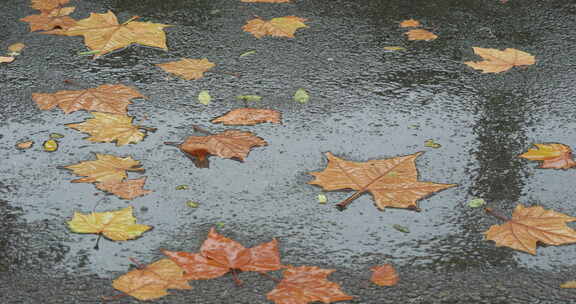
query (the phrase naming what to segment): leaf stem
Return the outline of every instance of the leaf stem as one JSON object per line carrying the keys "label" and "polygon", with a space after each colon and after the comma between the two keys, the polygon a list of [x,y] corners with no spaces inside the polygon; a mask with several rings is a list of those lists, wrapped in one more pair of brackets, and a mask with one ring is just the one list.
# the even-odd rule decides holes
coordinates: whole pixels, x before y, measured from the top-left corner
{"label": "leaf stem", "polygon": [[238,274],[236,269],[231,269],[231,271],[234,281],[235,282],[237,286],[242,286],[243,283],[242,282],[238,277]]}
{"label": "leaf stem", "polygon": [[203,133],[209,136],[213,134],[212,133],[196,125],[194,125],[192,126],[195,131]]}
{"label": "leaf stem", "polygon": [[94,245],[94,250],[99,250],[99,243],[102,237],[102,234],[98,234],[98,238],[97,238],[95,246]]}
{"label": "leaf stem", "polygon": [[110,297],[105,296],[101,296],[103,302],[104,301],[111,301],[116,300],[118,299],[126,296],[126,294],[122,293],[114,296],[108,296]]}
{"label": "leaf stem", "polygon": [[156,132],[157,130],[157,128],[153,128],[144,126],[138,126],[140,125],[136,126],[139,129],[146,130],[144,131],[151,132]]}
{"label": "leaf stem", "polygon": [[134,264],[135,264],[138,269],[141,270],[145,268],[145,265],[141,264],[140,262],[135,259],[131,257],[128,259]]}
{"label": "leaf stem", "polygon": [[350,204],[361,195],[366,191],[356,191],[354,194],[341,202],[337,204],[336,203],[336,208],[340,211],[344,211],[347,207]]}
{"label": "leaf stem", "polygon": [[128,20],[121,25],[125,25],[135,20],[136,19],[140,18],[140,16],[134,16]]}
{"label": "leaf stem", "polygon": [[179,147],[180,145],[180,143],[174,142],[164,142],[165,145],[167,145]]}
{"label": "leaf stem", "polygon": [[485,212],[505,222],[510,221],[510,219],[505,216],[502,215],[497,213],[491,208],[486,207],[485,209],[484,207]]}

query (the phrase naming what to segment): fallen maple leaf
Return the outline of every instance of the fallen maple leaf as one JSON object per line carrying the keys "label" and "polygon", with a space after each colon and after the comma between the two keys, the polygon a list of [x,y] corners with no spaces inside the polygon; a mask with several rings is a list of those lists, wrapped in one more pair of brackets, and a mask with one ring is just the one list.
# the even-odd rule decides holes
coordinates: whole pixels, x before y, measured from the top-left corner
{"label": "fallen maple leaf", "polygon": [[572,151],[570,147],[565,145],[556,143],[550,144],[533,144],[538,148],[534,149],[530,149],[525,153],[518,156],[529,160],[538,161],[543,161],[540,167],[541,168],[567,169],[576,166],[576,163],[573,159],[572,155]]}
{"label": "fallen maple leaf", "polygon": [[65,4],[66,4],[71,0],[32,0],[31,3],[31,7],[38,10],[45,11],[50,11],[54,9],[58,8]]}
{"label": "fallen maple leaf", "polygon": [[560,288],[576,288],[576,281],[568,281],[560,285]]}
{"label": "fallen maple leaf", "polygon": [[271,291],[267,294],[267,298],[277,304],[304,304],[317,301],[325,303],[330,303],[340,301],[350,300],[354,298],[348,295],[341,290],[339,284],[327,280],[328,276],[336,270],[332,269],[324,269],[314,266],[302,266],[298,267],[290,267],[284,270],[282,281]]}
{"label": "fallen maple leaf", "polygon": [[474,53],[486,60],[477,62],[471,61],[463,62],[467,65],[475,69],[482,70],[482,73],[497,73],[509,70],[514,66],[531,65],[535,63],[535,57],[525,52],[512,48],[508,48],[503,51],[497,49],[473,47]]}
{"label": "fallen maple leaf", "polygon": [[15,53],[19,54],[26,46],[25,44],[21,43],[14,43],[8,47],[8,49],[10,52],[11,53]]}
{"label": "fallen maple leaf", "polygon": [[146,176],[138,179],[130,179],[120,182],[97,183],[96,186],[99,189],[113,194],[119,197],[124,199],[131,200],[139,196],[142,196],[150,193],[153,191],[142,189],[146,181]]}
{"label": "fallen maple leaf", "polygon": [[89,214],[84,214],[77,212],[75,212],[72,220],[67,222],[69,227],[73,232],[87,234],[100,234],[111,240],[118,241],[123,241],[136,238],[153,227],[136,223],[136,219],[133,215],[133,210],[131,206],[117,211],[101,212],[93,212]]}
{"label": "fallen maple leaf", "polygon": [[207,238],[203,243],[198,253],[181,252],[162,250],[163,253],[184,269],[185,273],[184,278],[193,280],[208,279],[219,277],[231,271],[233,274],[237,283],[239,282],[236,276],[236,271],[250,271],[263,272],[277,270],[284,267],[280,262],[280,256],[276,239],[251,248],[246,248],[239,243],[231,239],[225,237],[217,233],[215,229],[211,228]]}
{"label": "fallen maple leaf", "polygon": [[75,20],[68,16],[71,13],[75,10],[75,7],[66,7],[64,8],[56,8],[50,11],[43,12],[40,14],[32,15],[19,19],[22,21],[29,23],[31,32],[42,30],[43,31],[50,31],[43,33],[52,34],[56,34],[63,35],[66,30],[76,25],[76,20]]}
{"label": "fallen maple leaf", "polygon": [[371,277],[371,281],[375,284],[382,286],[393,286],[397,284],[399,280],[398,274],[394,268],[391,264],[383,264],[385,265],[375,266],[370,269],[374,272]]}
{"label": "fallen maple leaf", "polygon": [[418,181],[418,173],[416,168],[415,159],[424,152],[420,152],[409,155],[379,160],[372,160],[365,162],[354,162],[341,159],[329,152],[325,154],[329,161],[325,170],[320,172],[309,172],[316,178],[308,184],[320,185],[324,190],[329,191],[343,189],[349,189],[358,190],[351,196],[336,206],[341,210],[345,209],[348,204],[367,191],[372,194],[377,207],[382,210],[386,207],[403,208],[413,209],[419,211],[417,200],[444,189],[456,186],[456,184],[441,184]]}
{"label": "fallen maple leaf", "polygon": [[94,182],[109,183],[118,183],[123,181],[127,176],[126,171],[134,171],[141,172],[145,169],[137,167],[141,164],[129,156],[124,158],[120,158],[112,155],[102,154],[96,153],[97,160],[81,162],[77,164],[66,166],[64,168],[71,170],[77,175],[86,177],[71,181],[74,183],[90,183]]}
{"label": "fallen maple leaf", "polygon": [[255,125],[259,123],[267,122],[281,124],[281,114],[279,111],[266,109],[248,108],[240,108],[230,111],[224,115],[214,119],[210,122],[215,123],[222,123],[225,125]]}
{"label": "fallen maple leaf", "polygon": [[413,29],[405,33],[408,36],[408,40],[421,40],[428,41],[435,40],[438,36],[427,30],[423,29]]}
{"label": "fallen maple leaf", "polygon": [[407,19],[409,20],[405,20],[400,23],[400,27],[418,27],[422,24],[420,22],[414,19]]}
{"label": "fallen maple leaf", "polygon": [[142,22],[132,21],[134,18],[122,24],[119,24],[114,12],[109,11],[104,14],[91,13],[88,18],[77,21],[76,25],[65,32],[66,36],[76,36],[81,35],[84,37],[86,46],[93,51],[98,51],[93,58],[97,58],[114,50],[126,47],[134,43],[163,49],[167,51],[165,32],[162,30],[169,25],[147,22]]}
{"label": "fallen maple leaf", "polygon": [[75,111],[82,110],[94,111],[121,114],[125,114],[131,98],[146,98],[135,89],[122,85],[108,85],[110,84],[84,90],[66,91],[59,91],[55,93],[33,93],[32,98],[37,104],[40,109],[44,110],[48,110],[58,106],[67,114]]}
{"label": "fallen maple leaf", "polygon": [[303,23],[307,19],[294,16],[287,16],[285,17],[274,18],[269,21],[265,21],[260,18],[256,18],[249,21],[243,26],[243,30],[247,32],[252,33],[255,37],[260,38],[267,35],[282,37],[294,38],[294,32],[300,28],[308,27]]}
{"label": "fallen maple leaf", "polygon": [[145,137],[144,133],[140,132],[140,129],[144,129],[150,131],[154,131],[155,129],[136,125],[132,125],[133,118],[122,114],[110,114],[106,113],[92,112],[93,118],[89,119],[82,123],[74,124],[66,124],[66,126],[92,135],[86,139],[95,142],[110,142],[117,141],[116,146],[122,146],[131,143],[138,143]]}
{"label": "fallen maple leaf", "polygon": [[175,61],[162,64],[155,64],[167,72],[175,74],[187,80],[198,79],[202,78],[204,76],[203,73],[209,70],[216,65],[205,58],[201,59],[189,59],[185,58],[178,61]]}
{"label": "fallen maple leaf", "polygon": [[507,222],[501,225],[492,225],[488,231],[484,232],[486,240],[494,240],[497,246],[505,246],[535,255],[536,253],[536,245],[538,241],[550,245],[559,245],[563,244],[576,243],[576,231],[567,226],[566,223],[576,221],[576,217],[572,217],[561,213],[550,210],[545,210],[542,206],[525,207],[518,203],[512,215],[512,219],[508,219],[495,213],[492,209],[486,208],[487,212]]}
{"label": "fallen maple leaf", "polygon": [[182,152],[194,161],[195,165],[199,168],[208,168],[209,164],[208,159],[208,155],[216,155],[223,158],[234,158],[243,161],[253,147],[266,146],[267,142],[261,138],[256,136],[252,133],[247,131],[232,130],[228,130],[223,132],[207,136],[190,136],[181,144],[169,142],[165,142],[165,144],[178,146]]}
{"label": "fallen maple leaf", "polygon": [[162,259],[139,269],[133,270],[119,277],[113,281],[113,287],[118,290],[123,292],[140,300],[150,300],[159,298],[168,295],[167,289],[191,289],[186,279],[183,278],[183,270],[176,264],[169,259]]}

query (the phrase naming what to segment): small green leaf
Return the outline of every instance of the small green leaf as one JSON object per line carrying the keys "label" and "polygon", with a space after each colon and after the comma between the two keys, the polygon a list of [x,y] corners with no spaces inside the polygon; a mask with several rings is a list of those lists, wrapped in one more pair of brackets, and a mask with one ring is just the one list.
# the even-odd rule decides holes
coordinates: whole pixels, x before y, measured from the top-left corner
{"label": "small green leaf", "polygon": [[393,227],[395,229],[399,231],[404,233],[408,233],[410,232],[408,228],[408,227],[403,226],[398,224],[394,224]]}
{"label": "small green leaf", "polygon": [[52,133],[48,136],[52,139],[59,139],[64,138],[64,135],[57,133]]}
{"label": "small green leaf", "polygon": [[241,54],[239,57],[243,57],[255,54],[256,52],[255,50],[251,50]]}
{"label": "small green leaf", "polygon": [[294,97],[293,96],[294,101],[301,103],[306,103],[308,102],[310,98],[309,95],[306,90],[305,90],[301,88],[295,92]]}
{"label": "small green leaf", "polygon": [[398,176],[397,172],[393,171],[392,171],[387,174],[386,175],[386,176],[391,177],[393,177]]}
{"label": "small green leaf", "polygon": [[197,202],[190,200],[189,199],[186,203],[187,206],[191,208],[195,208],[199,207],[200,204]]}
{"label": "small green leaf", "polygon": [[199,103],[203,104],[204,105],[208,105],[211,101],[211,97],[209,93],[209,91],[205,90],[201,91],[200,92],[198,95],[198,99]]}
{"label": "small green leaf", "polygon": [[433,141],[435,140],[430,139],[428,140],[426,140],[424,146],[427,147],[433,148],[437,149],[435,148],[440,148],[441,146],[442,145]]}
{"label": "small green leaf", "polygon": [[327,198],[325,194],[318,194],[317,199],[320,204],[326,204],[327,202]]}
{"label": "small green leaf", "polygon": [[215,225],[217,228],[223,228],[225,225],[225,223],[223,222],[216,222]]}
{"label": "small green leaf", "polygon": [[92,55],[100,53],[100,50],[91,50],[93,51],[78,52],[77,54],[82,56],[87,55]]}
{"label": "small green leaf", "polygon": [[53,152],[57,150],[58,148],[58,142],[55,140],[51,139],[49,140],[48,140],[43,143],[43,147],[44,151],[49,152]]}
{"label": "small green leaf", "polygon": [[478,199],[473,199],[468,202],[468,206],[471,208],[477,208],[481,207],[486,204],[485,200],[481,198],[476,198]]}
{"label": "small green leaf", "polygon": [[258,95],[240,95],[236,97],[238,98],[237,99],[241,101],[250,102],[256,102],[261,101],[262,97]]}
{"label": "small green leaf", "polygon": [[188,190],[189,188],[189,186],[187,185],[179,185],[174,189],[179,190]]}

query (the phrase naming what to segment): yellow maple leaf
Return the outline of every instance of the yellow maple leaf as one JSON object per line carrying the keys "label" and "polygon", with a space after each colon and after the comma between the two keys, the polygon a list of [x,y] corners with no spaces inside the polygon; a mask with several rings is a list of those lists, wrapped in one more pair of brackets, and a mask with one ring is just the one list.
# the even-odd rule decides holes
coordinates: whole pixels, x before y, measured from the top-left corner
{"label": "yellow maple leaf", "polygon": [[428,41],[435,40],[438,36],[427,30],[423,29],[413,29],[405,33],[408,36],[408,40],[421,40]]}
{"label": "yellow maple leaf", "polygon": [[482,73],[497,73],[509,70],[514,66],[531,65],[535,63],[535,57],[525,52],[512,48],[508,48],[503,51],[497,49],[473,47],[475,53],[484,59],[484,61],[475,62],[471,61],[463,62],[467,65],[475,69],[482,70]]}
{"label": "yellow maple leaf", "polygon": [[73,232],[89,234],[101,234],[110,240],[121,241],[138,238],[143,233],[152,228],[153,227],[136,223],[136,219],[133,215],[133,210],[131,206],[117,211],[101,212],[93,212],[89,214],[84,214],[77,212],[75,212],[72,220],[67,222],[69,227]]}
{"label": "yellow maple leaf", "polygon": [[576,163],[573,159],[572,155],[572,151],[570,147],[562,144],[556,143],[550,144],[534,144],[536,147],[536,149],[530,149],[525,153],[521,154],[519,157],[535,161],[543,161],[540,167],[541,168],[567,169],[576,166]]}
{"label": "yellow maple leaf", "polygon": [[123,292],[140,300],[150,300],[162,297],[168,294],[167,289],[192,289],[183,277],[184,270],[171,260],[166,258],[148,265],[141,269],[135,269],[119,277],[113,281],[113,287],[118,290]]}
{"label": "yellow maple leaf", "polygon": [[144,171],[144,168],[136,168],[140,163],[129,156],[124,158],[117,157],[112,155],[104,154],[96,154],[97,160],[81,162],[77,164],[66,166],[64,168],[71,170],[77,175],[86,177],[71,181],[74,183],[83,183],[102,182],[100,183],[120,182],[127,177],[126,171]]}
{"label": "yellow maple leaf", "polygon": [[[135,143],[139,142],[144,138],[145,134],[138,130],[144,127],[132,125],[133,118],[122,114],[110,114],[106,113],[92,112],[93,118],[89,119],[82,123],[74,124],[66,124],[67,127],[73,128],[82,132],[88,133],[92,136],[87,138],[89,140],[95,142],[110,142],[117,141],[116,146],[122,146],[131,143]],[[145,128],[151,131],[155,129]]]}
{"label": "yellow maple leaf", "polygon": [[186,80],[199,79],[203,77],[203,73],[209,70],[215,66],[215,64],[211,62],[206,58],[200,59],[189,59],[185,58],[178,61],[175,61],[162,64],[155,64],[167,72],[175,74],[181,77]]}
{"label": "yellow maple leaf", "polygon": [[101,56],[114,50],[126,47],[134,43],[148,46],[161,48],[167,51],[165,32],[162,30],[169,25],[147,22],[139,22],[130,20],[120,25],[115,15],[110,11],[104,14],[91,13],[89,17],[78,21],[76,25],[68,29],[65,33],[68,36],[76,36],[80,35],[84,36],[86,46],[94,51],[98,51],[94,58]]}
{"label": "yellow maple leaf", "polygon": [[260,18],[256,18],[249,21],[243,26],[243,30],[247,32],[252,33],[255,37],[260,38],[267,35],[282,37],[294,38],[294,34],[297,29],[307,27],[307,25],[303,23],[307,19],[294,16],[287,16],[285,17],[274,18],[269,21],[265,21]]}

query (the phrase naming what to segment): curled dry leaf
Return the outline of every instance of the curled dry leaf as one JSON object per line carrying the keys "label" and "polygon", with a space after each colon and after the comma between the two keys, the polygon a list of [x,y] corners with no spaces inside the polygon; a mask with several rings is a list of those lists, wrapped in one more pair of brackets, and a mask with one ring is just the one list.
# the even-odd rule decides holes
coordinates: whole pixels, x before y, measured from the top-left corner
{"label": "curled dry leaf", "polygon": [[310,172],[316,178],[308,184],[320,185],[324,190],[329,191],[344,189],[358,190],[351,196],[336,206],[340,209],[345,209],[347,205],[360,196],[363,192],[371,192],[377,207],[382,210],[388,207],[413,209],[419,211],[417,201],[432,194],[432,193],[456,186],[456,184],[441,184],[418,181],[418,175],[415,159],[424,152],[403,156],[378,160],[372,160],[365,162],[354,162],[341,159],[329,152],[325,154],[329,161],[325,170],[320,172]]}
{"label": "curled dry leaf", "polygon": [[58,106],[67,114],[75,111],[82,110],[94,111],[119,114],[125,114],[132,98],[145,98],[137,90],[123,85],[111,85],[107,84],[95,88],[91,88],[83,90],[67,91],[59,91],[55,93],[33,93],[32,98],[40,109],[44,110],[48,110]]}
{"label": "curled dry leaf", "polygon": [[263,272],[277,270],[284,267],[280,262],[277,239],[261,244],[251,248],[246,248],[239,243],[231,239],[225,237],[217,233],[215,229],[211,228],[207,238],[203,243],[199,253],[180,252],[163,250],[161,251],[177,264],[184,269],[185,273],[184,278],[193,280],[206,279],[210,279],[222,276],[230,271],[235,275],[237,271],[252,271]]}
{"label": "curled dry leaf", "polygon": [[72,220],[67,222],[70,230],[76,233],[91,234],[101,234],[108,239],[116,241],[123,241],[136,238],[153,227],[136,223],[136,219],[133,215],[133,210],[131,206],[117,211],[101,212],[93,212],[89,214],[84,214],[77,212],[75,212]]}
{"label": "curled dry leaf", "polygon": [[[563,244],[576,243],[576,231],[567,226],[566,223],[576,221],[576,217],[572,217],[552,210],[547,210],[540,206],[525,207],[521,204],[516,206],[511,218],[504,224],[491,226],[489,230],[484,233],[487,240],[491,240],[495,242],[497,246],[505,246],[535,255],[537,242],[541,242],[550,245],[559,245]],[[487,212],[494,214],[492,210],[487,208]],[[500,216],[496,216],[502,219],[508,220]]]}
{"label": "curled dry leaf", "polygon": [[175,74],[180,77],[187,80],[199,79],[203,77],[203,73],[209,70],[215,66],[215,64],[211,62],[206,58],[200,59],[189,59],[185,58],[178,61],[170,62],[162,64],[155,64],[167,72]]}
{"label": "curled dry leaf", "polygon": [[350,300],[354,298],[346,294],[340,289],[340,285],[326,279],[335,269],[324,269],[314,266],[301,266],[299,267],[290,267],[284,270],[282,281],[271,291],[267,294],[267,298],[277,304],[304,304],[314,302],[330,303],[340,301]]}
{"label": "curled dry leaf", "polygon": [[139,143],[146,135],[140,131],[141,126],[132,125],[133,118],[122,114],[110,114],[106,113],[92,112],[93,118],[89,119],[82,123],[74,124],[66,124],[66,126],[92,135],[86,139],[95,142],[110,142],[117,141],[116,146],[122,146],[131,143]]}
{"label": "curled dry leaf", "polygon": [[119,277],[113,281],[113,287],[118,290],[123,292],[140,300],[150,300],[159,298],[168,295],[167,289],[183,289],[187,290],[191,288],[187,280],[183,278],[183,270],[176,264],[169,259],[161,259],[141,269],[135,269]]}
{"label": "curled dry leaf", "polygon": [[467,65],[478,70],[482,70],[482,73],[497,73],[506,71],[515,66],[530,65],[535,64],[535,57],[525,52],[512,48],[508,48],[503,51],[497,49],[473,47],[475,53],[484,59],[484,61],[475,62],[471,61],[463,62]]}
{"label": "curled dry leaf", "polygon": [[146,181],[146,176],[138,179],[128,179],[124,181],[120,182],[97,183],[96,186],[99,189],[113,194],[123,199],[131,200],[139,196],[142,196],[150,193],[153,191],[143,189],[144,185]]}
{"label": "curled dry leaf", "polygon": [[[199,168],[209,168],[208,155],[216,155],[223,158],[234,158],[243,161],[253,147],[266,146],[267,142],[261,138],[256,136],[252,133],[247,131],[229,130],[223,132],[207,136],[189,136],[182,144],[178,145],[182,152],[194,161],[195,165]],[[164,144],[174,145],[174,143],[166,143]]]}
{"label": "curled dry leaf", "polygon": [[383,264],[385,265],[375,266],[370,269],[374,272],[371,277],[371,281],[375,284],[381,286],[393,286],[397,284],[399,280],[398,274],[394,268],[391,264]]}
{"label": "curled dry leaf", "polygon": [[256,18],[249,21],[243,26],[243,30],[247,32],[252,33],[255,37],[260,38],[266,35],[269,35],[279,37],[283,37],[294,38],[294,34],[297,29],[307,27],[307,25],[303,23],[307,19],[294,16],[287,16],[285,17],[274,18],[269,21],[265,21],[260,18]]}
{"label": "curled dry leaf", "polygon": [[400,23],[400,27],[417,27],[421,26],[421,23],[418,21],[414,19],[407,19],[409,20],[405,20]]}
{"label": "curled dry leaf", "polygon": [[279,124],[281,123],[281,114],[279,111],[267,109],[247,108],[241,108],[230,111],[224,115],[214,119],[210,122],[215,123],[222,123],[225,125],[255,125],[260,123],[267,122]]}
{"label": "curled dry leaf", "polygon": [[74,183],[90,183],[94,182],[107,183],[118,183],[123,181],[127,176],[126,171],[134,171],[141,172],[145,169],[137,167],[141,164],[129,156],[124,158],[117,157],[112,155],[102,154],[96,153],[96,160],[92,161],[86,161],[76,164],[63,167],[70,170],[72,170],[77,175],[85,177],[71,181]]}
{"label": "curled dry leaf", "polygon": [[76,25],[76,20],[75,20],[68,16],[71,13],[75,10],[75,7],[67,7],[63,8],[56,8],[51,11],[42,12],[41,14],[32,15],[19,19],[22,21],[29,23],[31,32],[38,31],[50,31],[43,33],[50,34],[55,34],[64,35],[66,30]]}
{"label": "curled dry leaf", "polygon": [[570,147],[562,144],[556,143],[550,144],[534,144],[536,147],[536,149],[530,149],[525,153],[518,156],[529,160],[538,161],[544,161],[539,168],[567,169],[576,166],[576,162],[573,160],[572,151]]}
{"label": "curled dry leaf", "polygon": [[423,29],[413,29],[405,33],[408,36],[408,40],[420,40],[429,41],[434,40],[439,37],[438,36],[427,30]]}
{"label": "curled dry leaf", "polygon": [[163,29],[170,26],[168,25],[148,22],[139,22],[130,20],[122,24],[119,24],[117,18],[113,12],[109,11],[103,14],[91,13],[88,18],[77,21],[77,24],[64,33],[68,36],[76,36],[80,35],[84,37],[86,46],[93,51],[98,51],[93,58],[96,58],[115,50],[126,47],[132,44],[139,44],[147,46],[156,47],[167,50],[166,41],[166,37]]}

